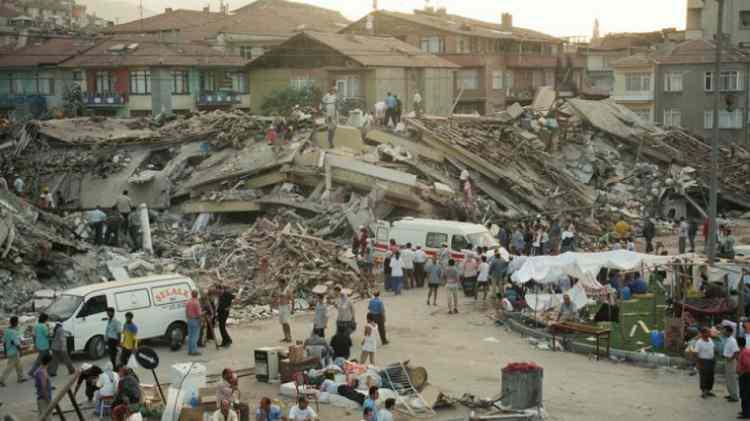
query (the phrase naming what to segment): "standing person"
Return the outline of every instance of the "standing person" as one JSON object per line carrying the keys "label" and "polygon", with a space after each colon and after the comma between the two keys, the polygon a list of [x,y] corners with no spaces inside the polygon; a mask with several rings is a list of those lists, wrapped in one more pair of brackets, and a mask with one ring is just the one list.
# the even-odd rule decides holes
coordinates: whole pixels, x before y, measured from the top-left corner
{"label": "standing person", "polygon": [[737,372],[739,379],[739,391],[741,402],[741,411],[738,418],[745,419],[750,419],[750,349],[747,345],[745,337],[741,336],[736,339],[740,350],[737,359]]}
{"label": "standing person", "polygon": [[142,247],[142,224],[139,212],[131,212],[129,217],[128,228],[126,232],[128,232],[128,236],[130,237],[132,246],[131,249],[134,252],[140,250]]}
{"label": "standing person", "polygon": [[466,252],[465,257],[462,263],[461,273],[462,279],[462,284],[467,292],[469,286],[473,289],[473,293],[476,294],[476,290],[477,286],[476,283],[478,271],[478,262],[476,258],[472,252]]}
{"label": "standing person", "polygon": [[278,304],[279,321],[282,327],[284,337],[280,341],[289,343],[292,342],[292,336],[291,332],[290,321],[293,310],[293,294],[292,290],[288,285],[286,279],[280,277],[279,282],[279,289],[277,298]]}
{"label": "standing person", "polygon": [[433,305],[437,306],[437,295],[438,289],[442,281],[442,274],[443,270],[442,266],[436,263],[430,258],[427,263],[426,269],[428,276],[428,288],[427,305],[430,306],[430,297],[433,297]]}
{"label": "standing person", "polygon": [[512,235],[512,252],[519,256],[524,255],[525,244],[524,234],[521,229],[521,225],[517,226]]}
{"label": "standing person", "polygon": [[487,256],[482,254],[481,259],[481,263],[479,264],[477,280],[478,284],[477,290],[475,294],[475,300],[478,300],[479,290],[483,290],[483,300],[486,300],[488,292],[489,283],[490,267],[489,263],[487,263]]}
{"label": "standing person", "polygon": [[390,259],[390,266],[392,283],[392,287],[395,295],[401,295],[401,290],[403,285],[404,279],[403,259],[402,259],[400,251],[396,251]]}
{"label": "standing person", "polygon": [[643,236],[646,242],[646,253],[652,253],[654,250],[653,240],[655,236],[656,232],[655,225],[652,218],[648,218],[645,222],[643,230]]}
{"label": "standing person", "polygon": [[361,246],[359,233],[355,231],[352,236],[352,245],[351,243],[352,252],[356,259],[360,252]]}
{"label": "standing person", "polygon": [[398,95],[394,95],[395,100],[396,104],[394,112],[395,118],[395,124],[397,125],[401,122],[401,118],[403,110],[403,105],[402,101],[398,98]]}
{"label": "standing person", "polygon": [[338,300],[336,304],[337,310],[337,315],[336,330],[348,336],[354,331],[356,330],[356,321],[353,306],[347,294],[343,290],[342,286],[337,284],[334,289],[335,292],[338,297]]}
{"label": "standing person", "polygon": [[554,217],[549,231],[550,249],[550,254],[555,255],[559,254],[561,237],[562,233],[562,229],[559,220]]}
{"label": "standing person", "polygon": [[387,345],[388,343],[386,336],[385,322],[386,318],[384,305],[380,297],[380,291],[376,290],[373,293],[373,297],[368,304],[368,315],[371,315],[373,320],[377,325],[379,335],[383,345]]}
{"label": "standing person", "polygon": [[133,206],[133,204],[128,194],[128,190],[123,190],[122,194],[117,198],[115,203],[115,207],[122,217],[122,228],[126,236],[129,231],[129,225],[130,219],[129,219]]}
{"label": "standing person", "polygon": [[686,221],[685,217],[681,217],[678,227],[678,246],[679,254],[684,254],[686,251],[686,247],[689,231],[689,226]]}
{"label": "standing person", "polygon": [[200,296],[199,301],[201,305],[202,313],[201,327],[198,344],[199,347],[205,347],[208,341],[214,341],[215,346],[218,348],[220,344],[219,343],[215,333],[215,328],[216,314],[213,297],[216,295],[220,294],[221,286],[217,285],[206,294],[201,293]]}
{"label": "standing person", "polygon": [[190,299],[187,303],[185,308],[186,310],[186,315],[188,326],[188,355],[193,356],[198,356],[202,354],[198,350],[198,342],[201,325],[202,311],[198,297],[198,290],[192,290]]}
{"label": "standing person", "polygon": [[689,223],[688,236],[689,241],[690,245],[690,252],[693,253],[695,252],[695,240],[697,235],[698,229],[698,224],[696,220],[695,219],[691,219]]}
{"label": "standing person", "polygon": [[15,370],[18,384],[26,382],[21,365],[22,349],[22,345],[18,329],[18,324],[19,320],[17,316],[12,316],[9,321],[10,326],[4,330],[3,338],[3,342],[6,358],[6,367],[2,374],[0,377],[0,387],[6,387],[5,381],[12,371]]}
{"label": "standing person", "polygon": [[495,250],[495,255],[494,255],[490,264],[490,277],[493,284],[493,293],[496,294],[502,292],[502,288],[503,284],[507,271],[508,267],[508,263],[501,256],[499,250]]}
{"label": "standing person", "polygon": [[65,333],[62,323],[57,321],[53,329],[51,348],[53,358],[48,369],[48,372],[51,377],[55,377],[57,374],[57,370],[60,363],[65,365],[70,375],[75,374],[75,368],[72,362],[68,351]]}
{"label": "standing person", "polygon": [[415,288],[416,285],[414,271],[414,265],[415,253],[412,249],[411,243],[407,243],[405,248],[400,252],[404,277],[404,282],[407,289]]}
{"label": "standing person", "polygon": [[451,258],[448,263],[448,267],[444,271],[443,276],[445,280],[448,298],[447,299],[449,310],[449,314],[458,314],[458,292],[460,287],[459,280],[459,273],[455,266],[455,261]]}
{"label": "standing person", "polygon": [[421,116],[423,112],[422,101],[422,97],[419,92],[420,91],[415,91],[413,98],[413,107],[417,118],[421,118]]}
{"label": "standing person", "polygon": [[45,186],[42,188],[42,192],[39,198],[38,207],[45,210],[54,209],[55,203],[52,195],[49,191],[49,188]]}
{"label": "standing person", "polygon": [[316,303],[314,320],[313,325],[313,332],[321,338],[325,338],[325,330],[327,327],[328,318],[327,311],[327,306],[325,300],[324,294],[316,295]]}
{"label": "standing person", "polygon": [[127,312],[125,315],[125,322],[123,326],[122,337],[122,342],[121,346],[122,350],[120,356],[120,366],[127,366],[131,355],[138,349],[138,341],[137,337],[138,331],[138,327],[133,321],[134,316],[132,312]]}
{"label": "standing person", "polygon": [[438,255],[438,259],[437,262],[443,269],[447,267],[451,258],[450,249],[449,251],[448,244],[444,242],[440,251]]}
{"label": "standing person", "polygon": [[369,237],[369,233],[367,227],[363,226],[359,226],[359,236],[360,254],[364,256],[366,255],[368,247],[370,244]]}
{"label": "standing person", "polygon": [[37,403],[37,407],[40,417],[46,412],[52,399],[52,386],[49,374],[48,373],[48,367],[53,357],[48,353],[41,358],[39,367],[35,369],[33,375],[36,392]]}
{"label": "standing person", "polygon": [[394,97],[391,92],[388,92],[385,101],[386,106],[385,119],[385,127],[389,126],[391,121],[393,121],[393,127],[397,124],[395,120],[395,111],[397,103]]}
{"label": "standing person", "polygon": [[737,358],[740,352],[740,350],[736,339],[733,334],[734,330],[732,326],[724,326],[723,334],[725,339],[722,354],[725,360],[725,376],[727,392],[728,394],[725,398],[730,402],[738,402],[739,398],[737,371]]}
{"label": "standing person", "polygon": [[119,247],[120,243],[119,239],[120,231],[121,226],[124,219],[115,206],[109,213],[105,222],[106,230],[104,242],[108,245],[112,246]]}
{"label": "standing person", "polygon": [[700,330],[700,336],[694,346],[697,357],[696,364],[699,372],[700,386],[703,398],[715,396],[712,391],[714,383],[714,379],[715,359],[714,355],[715,351],[715,346],[709,335],[709,329],[704,327]]}
{"label": "standing person", "polygon": [[229,347],[232,343],[232,339],[227,330],[226,326],[227,320],[229,317],[232,303],[235,297],[230,288],[226,286],[221,286],[218,292],[217,318],[221,339],[220,347]]}
{"label": "standing person", "polygon": [[16,175],[16,177],[14,181],[14,189],[16,194],[20,197],[25,197],[25,183],[23,179],[20,175]]}
{"label": "standing person", "polygon": [[320,108],[324,115],[327,129],[327,139],[330,150],[334,148],[334,143],[335,133],[338,121],[337,100],[338,102],[336,87],[332,86],[327,93],[321,100]]}
{"label": "standing person", "polygon": [[44,313],[41,313],[35,326],[34,327],[34,343],[38,354],[36,359],[27,373],[29,377],[33,377],[35,372],[40,365],[43,358],[48,355],[49,355],[51,359],[50,348],[49,329],[47,325],[48,315]]}
{"label": "standing person", "polygon": [[364,328],[364,336],[361,343],[362,349],[359,362],[362,364],[367,364],[368,357],[370,361],[370,364],[375,365],[374,359],[378,341],[378,325],[376,324],[372,314],[368,313],[366,317],[367,322]]}
{"label": "standing person", "polygon": [[425,278],[425,264],[427,260],[427,255],[420,245],[417,245],[414,258],[414,272],[416,280],[417,287],[419,288],[423,287]]}
{"label": "standing person", "polygon": [[121,322],[115,319],[115,309],[111,307],[106,308],[107,320],[108,318],[105,330],[105,339],[108,351],[110,361],[113,367],[118,368],[117,358],[118,354],[118,349],[120,345],[121,335],[122,329]]}
{"label": "standing person", "polygon": [[378,126],[385,126],[386,124],[387,106],[384,100],[375,103],[374,107],[375,121]]}
{"label": "standing person", "polygon": [[94,245],[101,245],[103,241],[103,234],[104,224],[107,218],[106,214],[102,211],[100,206],[96,206],[94,210],[87,211],[85,215],[89,225],[93,229],[94,233]]}

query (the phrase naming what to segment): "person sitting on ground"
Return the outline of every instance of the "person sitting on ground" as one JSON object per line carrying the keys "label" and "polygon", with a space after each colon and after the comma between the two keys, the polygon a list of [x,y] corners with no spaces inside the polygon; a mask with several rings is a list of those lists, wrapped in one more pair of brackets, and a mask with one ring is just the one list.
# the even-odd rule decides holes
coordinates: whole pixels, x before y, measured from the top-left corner
{"label": "person sitting on ground", "polygon": [[320,359],[320,366],[325,367],[328,365],[334,354],[333,349],[328,344],[323,337],[319,336],[320,332],[316,329],[313,329],[310,337],[305,340],[304,345],[307,357],[314,356]]}
{"label": "person sitting on ground", "polygon": [[120,379],[117,385],[117,391],[115,394],[113,401],[113,405],[116,406],[124,402],[126,397],[130,404],[139,404],[141,401],[141,397],[140,382],[132,369],[127,367],[122,367],[120,370]]}
{"label": "person sitting on ground", "polygon": [[385,400],[385,408],[380,411],[377,421],[392,421],[394,420],[392,411],[394,410],[396,402],[394,398],[389,398]]}
{"label": "person sitting on ground", "polygon": [[267,397],[263,397],[260,402],[260,404],[256,411],[256,421],[287,421],[287,418],[283,415],[281,410],[279,406],[272,404],[271,399]]}
{"label": "person sitting on ground", "polygon": [[572,301],[569,294],[564,294],[563,299],[557,319],[558,322],[562,322],[575,321],[577,317],[577,310],[576,305]]}
{"label": "person sitting on ground", "polygon": [[289,421],[313,421],[318,420],[317,414],[313,409],[309,407],[309,402],[305,396],[301,396],[298,400],[298,404],[292,407],[289,412]]}
{"label": "person sitting on ground", "polygon": [[239,412],[241,418],[246,419],[249,417],[249,406],[245,403],[241,402],[237,376],[235,374],[233,370],[229,368],[225,368],[222,372],[221,377],[221,381],[218,383],[216,391],[216,400],[217,404],[223,401],[229,401],[233,410]]}
{"label": "person sitting on ground", "polygon": [[218,402],[219,409],[213,413],[212,417],[212,421],[239,421],[239,419],[236,412],[231,408],[231,404],[229,400],[223,400]]}

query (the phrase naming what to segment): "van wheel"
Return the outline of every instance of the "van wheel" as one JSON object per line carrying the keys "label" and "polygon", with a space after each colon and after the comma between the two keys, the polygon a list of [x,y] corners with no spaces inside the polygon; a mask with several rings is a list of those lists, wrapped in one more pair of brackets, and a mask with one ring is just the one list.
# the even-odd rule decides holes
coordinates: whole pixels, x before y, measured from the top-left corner
{"label": "van wheel", "polygon": [[179,350],[185,341],[187,334],[187,329],[184,323],[176,322],[170,325],[165,335],[168,342],[171,350],[175,351]]}
{"label": "van wheel", "polygon": [[86,347],[86,351],[90,359],[97,360],[101,358],[105,355],[106,349],[106,345],[104,340],[102,336],[96,336],[90,339]]}

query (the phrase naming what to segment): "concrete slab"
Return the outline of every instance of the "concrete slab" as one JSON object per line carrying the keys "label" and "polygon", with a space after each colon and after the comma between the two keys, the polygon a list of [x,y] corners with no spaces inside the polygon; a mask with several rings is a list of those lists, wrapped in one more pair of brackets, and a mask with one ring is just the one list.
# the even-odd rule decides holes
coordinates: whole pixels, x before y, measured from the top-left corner
{"label": "concrete slab", "polygon": [[[334,148],[347,148],[355,153],[360,153],[365,151],[368,149],[366,144],[362,140],[361,130],[355,127],[339,125],[336,129],[334,140]],[[314,139],[314,143],[320,147],[325,149],[329,148],[327,137],[328,136],[327,131],[319,131],[315,133]]]}
{"label": "concrete slab", "polygon": [[372,130],[367,133],[367,140],[373,142],[380,144],[386,144],[403,148],[413,155],[431,160],[437,162],[444,162],[444,154],[433,148],[408,140],[387,132],[380,130]]}
{"label": "concrete slab", "polygon": [[223,201],[219,202],[215,201],[194,201],[183,204],[181,209],[182,213],[188,214],[213,213],[227,213],[250,212],[258,212],[262,210],[261,205],[253,201]]}

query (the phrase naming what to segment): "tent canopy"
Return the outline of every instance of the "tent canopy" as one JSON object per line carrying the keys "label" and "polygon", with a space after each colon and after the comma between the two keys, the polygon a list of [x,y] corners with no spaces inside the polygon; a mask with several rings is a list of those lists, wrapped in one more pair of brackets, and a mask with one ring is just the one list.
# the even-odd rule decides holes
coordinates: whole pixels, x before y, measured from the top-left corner
{"label": "tent canopy", "polygon": [[532,280],[542,283],[555,283],[564,275],[577,278],[585,287],[596,288],[601,286],[595,279],[602,267],[627,271],[640,269],[642,265],[647,266],[666,264],[673,260],[674,256],[658,256],[621,250],[594,253],[587,253],[569,252],[556,256],[535,256],[525,258],[520,268],[513,273],[511,278],[514,283],[524,284]]}

